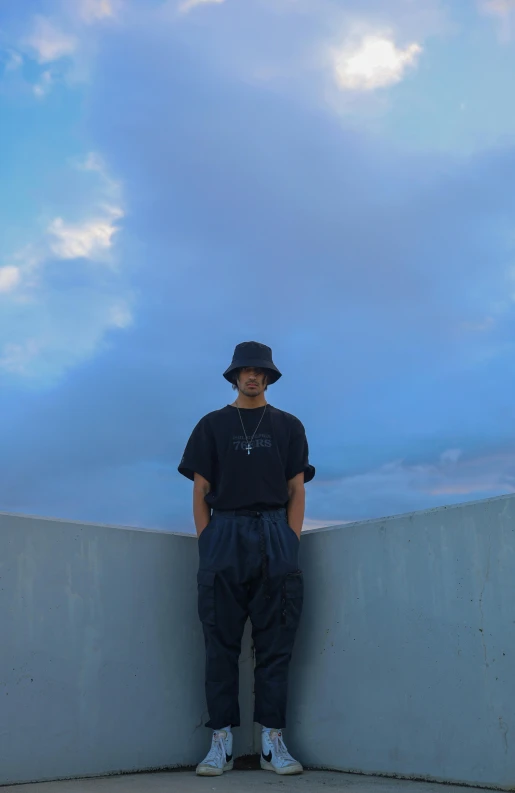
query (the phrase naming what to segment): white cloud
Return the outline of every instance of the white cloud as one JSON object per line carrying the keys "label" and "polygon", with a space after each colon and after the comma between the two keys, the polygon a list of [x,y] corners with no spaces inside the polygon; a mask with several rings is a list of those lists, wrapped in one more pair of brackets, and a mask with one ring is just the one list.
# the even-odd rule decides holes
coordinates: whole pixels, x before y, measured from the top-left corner
{"label": "white cloud", "polygon": [[478,0],[478,6],[481,13],[495,18],[498,22],[499,40],[506,42],[512,40],[515,29],[515,0]]}
{"label": "white cloud", "polygon": [[339,526],[345,524],[351,523],[351,521],[339,520],[326,520],[322,518],[311,518],[305,517],[302,527],[302,531],[309,531],[320,528],[332,526]]}
{"label": "white cloud", "polygon": [[453,448],[454,449],[449,449],[443,452],[440,456],[440,460],[443,465],[448,464],[456,464],[462,455],[462,450]]}
{"label": "white cloud", "polygon": [[118,302],[111,307],[109,314],[110,324],[114,327],[123,329],[126,328],[132,324],[133,318],[131,311],[126,302]]}
{"label": "white cloud", "polygon": [[[68,10],[68,18],[64,17],[58,22],[48,17],[40,15],[34,17],[31,31],[21,42],[22,47],[41,64],[53,64],[66,58],[69,60],[55,67],[53,72],[47,70],[33,86],[33,94],[40,99],[48,94],[56,77],[60,78],[69,86],[89,80],[89,60],[86,54],[88,49],[88,34],[84,31],[84,26],[107,19],[114,18],[122,0],[76,0]],[[11,53],[11,60],[6,68],[14,69],[18,67],[21,57],[16,53]]]}
{"label": "white cloud", "polygon": [[376,33],[366,35],[359,41],[350,41],[339,50],[333,52],[333,64],[335,80],[341,89],[356,91],[371,91],[375,89],[395,84],[402,80],[407,69],[415,65],[422,48],[418,43],[411,43],[404,49],[398,49],[390,33]]}
{"label": "white cloud", "polygon": [[[131,308],[132,299],[121,268],[113,266],[108,269],[85,266],[85,259],[116,264],[115,235],[118,230],[117,223],[124,213],[120,185],[110,176],[106,165],[95,153],[79,162],[71,163],[74,170],[90,171],[78,179],[84,182],[83,204],[87,197],[87,191],[91,191],[89,207],[81,217],[70,219],[64,213],[50,223],[44,236],[34,240],[9,258],[0,271],[0,371],[36,384],[55,382],[69,369],[95,354],[109,333],[129,327],[133,320]],[[63,261],[77,259],[73,268]],[[60,270],[66,272],[65,279],[60,278]]]}
{"label": "white cloud", "polygon": [[79,5],[79,15],[86,23],[90,23],[107,18],[113,18],[115,15],[115,10],[113,0],[80,0]]}
{"label": "white cloud", "polygon": [[44,252],[30,243],[23,248],[10,257],[11,262],[16,262],[16,266],[25,277],[36,270],[45,258]]}
{"label": "white cloud", "polygon": [[18,267],[14,266],[5,266],[0,268],[0,293],[7,293],[14,289],[18,284],[20,280],[20,271]]}
{"label": "white cloud", "polygon": [[187,13],[196,7],[203,5],[212,4],[222,4],[226,0],[185,0],[179,7],[179,12],[183,14]]}
{"label": "white cloud", "polygon": [[105,165],[101,157],[95,152],[90,152],[85,158],[77,163],[77,167],[82,170],[89,171],[95,171],[105,176]]}
{"label": "white cloud", "polygon": [[464,330],[474,332],[485,332],[492,329],[495,323],[493,317],[489,316],[480,322],[463,322],[460,327]]}
{"label": "white cloud", "polygon": [[85,158],[75,161],[75,166],[78,170],[98,173],[102,180],[104,193],[107,201],[115,205],[119,203],[121,191],[121,187],[120,182],[112,178],[104,161],[96,152],[90,152]]}
{"label": "white cloud", "polygon": [[51,70],[46,70],[41,76],[40,80],[37,84],[33,86],[33,91],[35,95],[39,98],[43,98],[50,92],[53,82],[53,78]]}
{"label": "white cloud", "polygon": [[23,62],[23,58],[21,54],[13,50],[8,50],[9,59],[5,66],[5,71],[16,71],[22,66]]}
{"label": "white cloud", "polygon": [[86,221],[79,224],[68,224],[60,217],[53,220],[47,231],[55,238],[50,247],[54,254],[63,259],[71,259],[82,258],[97,259],[112,246],[114,235],[119,229],[113,224],[124,215],[123,211],[117,207],[108,207],[107,216]]}
{"label": "white cloud", "polygon": [[[315,511],[344,516],[345,521],[363,519],[363,504],[367,504],[370,511],[367,517],[376,514],[377,505],[381,505],[382,514],[390,514],[389,505],[394,505],[395,512],[408,512],[454,502],[466,496],[475,499],[515,493],[515,449],[484,456],[464,457],[461,449],[451,448],[444,451],[437,461],[409,464],[402,460],[396,460],[369,471],[335,480],[320,481],[314,486],[311,508]],[[322,520],[319,525],[330,525]],[[346,507],[342,515],[342,503]]]}
{"label": "white cloud", "polygon": [[78,45],[77,39],[69,34],[65,33],[55,26],[48,18],[39,16],[35,20],[33,32],[26,40],[26,44],[36,52],[39,63],[49,63],[74,54]]}
{"label": "white cloud", "polygon": [[0,357],[0,368],[7,372],[24,375],[28,373],[27,367],[40,351],[41,345],[37,339],[31,338],[20,344],[14,343],[9,343],[4,345]]}
{"label": "white cloud", "polygon": [[480,8],[483,12],[493,16],[504,17],[509,16],[515,9],[515,0],[480,0],[479,4]]}

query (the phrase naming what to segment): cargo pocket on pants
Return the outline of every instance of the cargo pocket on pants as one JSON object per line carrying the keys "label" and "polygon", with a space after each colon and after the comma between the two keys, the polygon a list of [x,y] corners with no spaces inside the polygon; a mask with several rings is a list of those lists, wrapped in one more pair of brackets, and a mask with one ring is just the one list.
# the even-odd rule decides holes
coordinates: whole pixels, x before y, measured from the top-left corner
{"label": "cargo pocket on pants", "polygon": [[198,604],[198,614],[200,621],[204,624],[213,626],[216,625],[215,588],[216,572],[208,570],[199,570],[197,574]]}
{"label": "cargo pocket on pants", "polygon": [[302,611],[304,590],[303,574],[300,570],[286,575],[283,583],[282,602],[281,624],[287,629],[297,630]]}

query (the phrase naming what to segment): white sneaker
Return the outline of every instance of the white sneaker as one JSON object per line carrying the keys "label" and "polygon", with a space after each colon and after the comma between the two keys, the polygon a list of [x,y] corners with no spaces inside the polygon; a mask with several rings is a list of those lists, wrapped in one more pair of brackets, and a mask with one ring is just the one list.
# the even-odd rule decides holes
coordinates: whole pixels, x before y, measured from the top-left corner
{"label": "white sneaker", "polygon": [[233,769],[234,762],[232,754],[233,748],[233,737],[232,732],[227,733],[224,729],[213,733],[211,749],[204,760],[196,767],[196,775],[207,776],[216,776]]}
{"label": "white sneaker", "polygon": [[288,752],[283,739],[281,731],[275,730],[271,730],[268,732],[262,732],[262,753],[260,759],[261,769],[266,770],[273,771],[278,774],[284,775],[299,774],[303,773],[303,767],[298,761],[294,760]]}

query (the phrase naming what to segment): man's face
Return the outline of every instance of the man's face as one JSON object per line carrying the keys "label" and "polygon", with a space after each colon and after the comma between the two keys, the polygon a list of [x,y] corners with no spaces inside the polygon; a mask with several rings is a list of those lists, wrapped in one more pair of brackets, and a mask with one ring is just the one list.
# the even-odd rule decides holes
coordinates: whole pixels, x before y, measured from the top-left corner
{"label": "man's face", "polygon": [[260,368],[246,367],[241,369],[239,377],[239,387],[242,392],[250,396],[262,393],[266,384],[266,377],[265,370]]}

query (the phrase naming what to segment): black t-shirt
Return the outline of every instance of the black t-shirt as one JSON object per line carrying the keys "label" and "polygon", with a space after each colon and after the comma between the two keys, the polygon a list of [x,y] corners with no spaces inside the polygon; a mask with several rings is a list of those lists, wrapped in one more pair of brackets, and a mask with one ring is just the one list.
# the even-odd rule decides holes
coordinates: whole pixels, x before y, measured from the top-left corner
{"label": "black t-shirt", "polygon": [[[315,469],[308,461],[309,450],[304,426],[298,418],[267,403],[266,408],[239,408],[229,405],[205,415],[195,427],[187,443],[178,471],[193,482],[195,471],[211,483],[211,489],[204,499],[212,509],[260,509],[285,507],[289,499],[287,481],[303,471],[305,483],[311,481],[315,475]],[[250,443],[251,450],[248,454],[245,432]]]}

